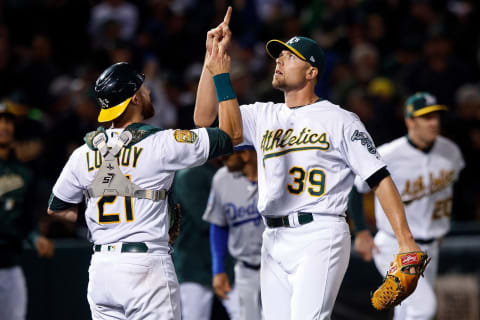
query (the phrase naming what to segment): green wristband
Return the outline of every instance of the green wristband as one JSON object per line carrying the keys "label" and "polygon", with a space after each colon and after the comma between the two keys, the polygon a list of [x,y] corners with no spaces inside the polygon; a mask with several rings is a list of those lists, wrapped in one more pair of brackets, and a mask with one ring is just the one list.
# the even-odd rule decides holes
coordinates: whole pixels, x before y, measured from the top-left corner
{"label": "green wristband", "polygon": [[234,91],[230,80],[229,73],[224,73],[213,76],[213,80],[215,85],[217,96],[218,102],[220,102],[236,98],[235,92]]}

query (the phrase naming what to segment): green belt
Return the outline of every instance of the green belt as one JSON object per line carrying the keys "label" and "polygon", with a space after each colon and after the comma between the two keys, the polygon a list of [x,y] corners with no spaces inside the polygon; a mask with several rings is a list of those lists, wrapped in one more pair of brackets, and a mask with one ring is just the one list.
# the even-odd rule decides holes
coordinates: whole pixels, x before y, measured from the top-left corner
{"label": "green belt", "polygon": [[[281,216],[279,217],[265,217],[265,221],[267,226],[271,228],[284,227],[292,227],[294,226],[290,225],[289,218],[288,216]],[[309,223],[313,221],[313,214],[311,213],[303,212],[299,212],[298,215],[298,221],[300,225],[303,225]]]}
{"label": "green belt", "polygon": [[[134,242],[130,243],[122,243],[121,253],[144,253],[148,252],[148,248],[146,244],[142,242]],[[94,252],[100,252],[102,247],[102,245],[94,245]],[[115,251],[115,246],[113,245],[104,245],[107,246],[107,251]]]}

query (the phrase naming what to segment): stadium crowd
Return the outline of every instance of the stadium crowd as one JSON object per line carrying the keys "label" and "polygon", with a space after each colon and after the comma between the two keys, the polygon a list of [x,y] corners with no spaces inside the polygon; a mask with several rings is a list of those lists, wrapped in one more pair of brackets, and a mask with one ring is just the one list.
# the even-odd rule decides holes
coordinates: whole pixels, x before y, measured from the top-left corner
{"label": "stadium crowd", "polygon": [[232,81],[240,103],[256,101],[281,101],[281,92],[272,89],[271,82],[274,64],[265,54],[265,42],[272,38],[286,40],[297,34],[313,37],[325,50],[327,65],[324,75],[316,90],[318,95],[358,114],[378,146],[406,133],[403,121],[403,103],[407,96],[418,91],[430,92],[451,109],[444,119],[444,135],[454,140],[461,148],[467,164],[457,184],[452,219],[465,221],[480,220],[480,136],[480,30],[475,26],[480,14],[477,2],[470,0],[315,0],[311,1],[275,0],[146,0],[128,1],[122,0],[84,1],[62,0],[2,0],[0,4],[0,102],[17,116],[16,152],[19,159],[35,170],[37,175],[36,200],[42,233],[52,237],[72,236],[76,231],[75,225],[66,225],[45,216],[48,197],[55,179],[72,151],[82,143],[84,134],[98,126],[96,120],[98,109],[92,93],[93,83],[101,71],[114,62],[128,61],[146,74],[146,84],[151,89],[156,115],[149,123],[164,128],[192,128],[195,95],[204,57],[206,32],[223,18],[227,5],[233,5],[232,28]]}

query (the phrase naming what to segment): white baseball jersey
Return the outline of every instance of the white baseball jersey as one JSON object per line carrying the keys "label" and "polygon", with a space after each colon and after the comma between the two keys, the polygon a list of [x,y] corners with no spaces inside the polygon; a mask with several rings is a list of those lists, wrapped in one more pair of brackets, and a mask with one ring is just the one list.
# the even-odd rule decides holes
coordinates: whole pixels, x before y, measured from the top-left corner
{"label": "white baseball jersey", "polygon": [[244,144],[253,145],[256,149],[258,158],[259,196],[258,209],[262,215],[279,216],[301,211],[308,212],[345,215],[348,196],[356,174],[365,180],[385,165],[378,154],[372,141],[364,126],[356,115],[341,108],[327,101],[323,100],[310,105],[296,108],[289,108],[283,103],[258,103],[241,106],[244,135]]}
{"label": "white baseball jersey", "polygon": [[212,182],[212,186],[206,210],[203,217],[204,220],[219,226],[228,226],[229,230],[228,241],[229,252],[235,259],[255,265],[259,265],[261,252],[262,238],[262,234],[264,230],[264,225],[257,208],[258,195],[256,182],[252,182],[239,172],[229,172],[227,168],[223,166],[215,175]]}
{"label": "white baseball jersey", "polygon": [[[173,181],[175,171],[184,168],[200,165],[207,160],[209,153],[209,138],[205,128],[194,130],[167,130],[156,132],[128,148],[123,148],[119,156],[119,166],[122,172],[133,182],[142,188],[158,190],[165,189],[169,190]],[[86,210],[86,221],[92,237],[92,241],[96,244],[106,244],[118,242],[160,242],[165,243],[169,240],[168,232],[169,226],[168,207],[167,200],[156,201],[127,197],[104,196],[104,197],[87,199]],[[62,172],[53,189],[54,195],[65,202],[72,203],[80,203],[83,198],[83,191],[90,186],[101,164],[102,159],[99,151],[92,151],[85,144],[73,152]],[[119,133],[124,129],[107,129],[107,135],[109,139],[107,144],[112,146]]]}
{"label": "white baseball jersey", "polygon": [[[439,136],[429,152],[424,152],[416,148],[404,137],[399,138],[378,148],[379,152],[387,164],[392,178],[398,189],[405,207],[406,215],[411,232],[416,239],[427,239],[443,237],[450,229],[450,218],[452,206],[453,184],[457,179],[465,164],[459,148],[451,141],[446,138]],[[391,234],[393,231],[378,200],[375,198],[375,212],[377,228]],[[358,177],[355,181],[355,185],[360,192],[368,192],[369,188]]]}

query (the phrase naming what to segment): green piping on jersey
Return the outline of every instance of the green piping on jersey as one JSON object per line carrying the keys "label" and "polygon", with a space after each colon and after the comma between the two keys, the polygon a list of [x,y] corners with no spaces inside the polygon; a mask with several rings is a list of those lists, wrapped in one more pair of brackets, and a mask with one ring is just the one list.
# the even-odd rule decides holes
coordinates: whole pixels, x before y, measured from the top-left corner
{"label": "green piping on jersey", "polygon": [[282,156],[288,153],[293,152],[301,151],[316,150],[320,150],[324,151],[328,149],[329,148],[325,149],[324,147],[301,147],[297,148],[293,148],[277,152],[266,154],[264,155],[263,160],[264,161],[267,159]]}

